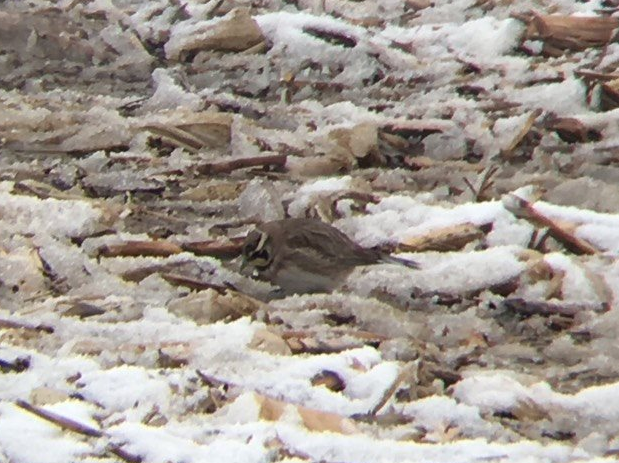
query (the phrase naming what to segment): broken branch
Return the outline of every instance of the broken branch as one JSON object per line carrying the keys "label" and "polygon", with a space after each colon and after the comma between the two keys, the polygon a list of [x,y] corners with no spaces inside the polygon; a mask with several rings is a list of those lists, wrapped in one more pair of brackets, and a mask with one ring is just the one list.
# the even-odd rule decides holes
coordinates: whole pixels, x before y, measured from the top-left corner
{"label": "broken branch", "polygon": [[104,432],[55,413],[35,406],[23,400],[19,399],[14,403],[19,407],[45,420],[53,423],[64,429],[66,429],[80,434],[92,437],[100,437],[104,436]]}
{"label": "broken branch", "polygon": [[509,193],[503,197],[503,204],[505,208],[517,217],[527,220],[537,226],[548,228],[550,235],[565,246],[565,248],[574,253],[579,255],[586,254],[592,255],[598,253],[598,250],[592,245],[574,235],[569,229],[537,211],[532,203],[524,199],[513,193]]}
{"label": "broken branch", "polygon": [[231,284],[230,287],[209,283],[182,275],[179,274],[167,273],[159,275],[170,284],[181,286],[185,286],[198,291],[209,289],[212,289],[216,291],[220,294],[224,294],[230,289],[234,289]]}
{"label": "broken branch", "polygon": [[197,173],[204,175],[211,175],[216,174],[229,173],[240,169],[252,167],[269,167],[282,168],[286,165],[287,155],[281,154],[275,154],[277,155],[272,155],[253,157],[241,158],[215,163],[207,163],[197,166]]}
{"label": "broken branch", "polygon": [[603,303],[597,304],[561,304],[544,301],[536,301],[526,300],[522,298],[508,298],[503,301],[503,306],[507,309],[514,312],[528,316],[535,315],[540,315],[546,317],[555,315],[559,315],[570,318],[574,317],[579,313],[586,311],[593,311],[599,313],[609,310],[608,304]]}
{"label": "broken branch", "polygon": [[28,323],[17,321],[4,319],[0,319],[0,328],[17,329],[21,329],[49,333],[54,333],[54,328],[48,325],[33,325]]}
{"label": "broken branch", "polygon": [[196,255],[205,256],[209,256],[219,258],[233,258],[237,256],[241,253],[243,243],[245,238],[233,238],[226,241],[215,241],[211,240],[207,241],[183,243],[181,246],[184,251],[190,252]]}
{"label": "broken branch", "polygon": [[[32,405],[24,400],[18,399],[15,403],[17,406],[31,413],[64,429],[83,435],[96,438],[107,437],[105,433],[99,430],[78,422],[70,418],[65,417],[53,412]],[[138,455],[134,455],[124,450],[117,445],[111,443],[106,446],[106,450],[125,461],[129,463],[141,463],[142,457]]]}
{"label": "broken branch", "polygon": [[99,248],[97,254],[100,257],[135,257],[139,256],[166,257],[183,252],[182,248],[178,245],[167,241],[160,240],[158,241],[130,241],[120,244],[104,245]]}

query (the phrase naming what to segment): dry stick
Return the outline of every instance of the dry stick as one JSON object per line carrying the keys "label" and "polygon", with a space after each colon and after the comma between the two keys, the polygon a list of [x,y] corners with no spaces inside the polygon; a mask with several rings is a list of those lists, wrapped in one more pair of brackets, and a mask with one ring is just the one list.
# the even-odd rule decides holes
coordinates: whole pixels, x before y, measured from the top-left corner
{"label": "dry stick", "polygon": [[232,258],[238,256],[241,252],[243,244],[245,238],[234,238],[225,242],[212,240],[208,241],[183,243],[181,246],[184,251],[190,252],[196,255],[203,255],[220,258]]}
{"label": "dry stick", "polygon": [[0,328],[18,329],[22,329],[32,331],[50,333],[54,333],[54,328],[48,325],[32,325],[28,323],[17,321],[4,319],[0,319]]}
{"label": "dry stick", "polygon": [[474,199],[477,203],[487,190],[492,186],[494,182],[492,178],[498,170],[498,166],[488,166],[478,177],[477,186],[472,185],[472,183],[465,177],[463,177],[464,182],[474,195]]}
{"label": "dry stick", "polygon": [[147,215],[161,219],[170,222],[189,224],[190,222],[189,220],[180,218],[173,216],[168,213],[164,213],[158,212],[151,210],[146,207],[141,205],[133,204],[131,206],[132,212]]}
{"label": "dry stick", "polygon": [[[338,337],[349,336],[370,342],[384,341],[390,339],[386,336],[373,332],[361,330],[333,330],[333,333]],[[312,330],[288,330],[281,333],[281,336],[284,340],[292,338],[313,338],[320,334]]]}
{"label": "dry stick", "polygon": [[[108,437],[105,433],[99,430],[78,422],[74,420],[32,405],[24,400],[19,399],[14,403],[19,407],[45,420],[55,424],[62,428],[79,434],[97,438]],[[142,457],[138,455],[134,455],[127,452],[118,446],[110,443],[106,448],[107,451],[130,463],[141,463]]]}
{"label": "dry stick", "polygon": [[64,429],[65,429],[84,435],[95,437],[103,437],[104,433],[101,431],[68,418],[32,405],[24,400],[18,399],[15,404],[23,409],[57,425]]}
{"label": "dry stick", "polygon": [[196,255],[203,255],[221,258],[233,258],[240,254],[244,238],[234,238],[224,242],[211,240],[207,241],[192,242],[184,243],[179,245],[165,240],[149,241],[130,241],[118,244],[104,245],[98,249],[98,256],[103,257],[135,257],[139,256],[166,257],[186,251],[190,252]]}
{"label": "dry stick", "polygon": [[164,263],[166,264],[159,264],[149,265],[126,271],[121,274],[121,278],[126,281],[139,282],[151,275],[156,273],[169,272],[169,271],[188,264],[195,263],[193,260],[183,260],[183,261]]}
{"label": "dry stick", "polygon": [[230,289],[234,289],[231,284],[230,287],[214,284],[191,278],[183,275],[170,273],[163,273],[159,275],[169,283],[175,285],[185,286],[198,291],[209,289],[212,289],[223,295]]}
{"label": "dry stick", "polygon": [[560,315],[571,318],[575,317],[579,313],[586,311],[591,311],[599,313],[607,311],[609,308],[608,304],[603,303],[599,304],[560,304],[543,301],[532,301],[519,298],[508,298],[503,301],[503,306],[507,309],[525,315],[538,315],[545,316]]}
{"label": "dry stick", "polygon": [[619,78],[619,74],[607,73],[598,72],[589,70],[583,70],[575,70],[574,73],[575,74],[586,79],[588,78],[591,79],[609,81],[614,80]]}
{"label": "dry stick", "polygon": [[562,243],[570,251],[578,255],[585,254],[593,255],[599,251],[589,243],[577,237],[572,233],[546,216],[537,211],[530,202],[510,192],[504,200],[503,203],[508,210],[517,217],[525,219],[539,226],[548,228],[550,235],[554,238]]}
{"label": "dry stick", "polygon": [[255,157],[241,158],[215,163],[209,163],[203,164],[197,167],[197,172],[203,175],[207,175],[233,172],[235,170],[251,167],[265,166],[284,167],[287,159],[287,155],[279,154],[274,155],[262,156]]}
{"label": "dry stick", "polygon": [[131,257],[142,256],[165,257],[172,255],[182,253],[182,248],[178,245],[167,241],[162,240],[158,241],[129,241],[120,244],[106,245],[99,248],[98,252],[98,256],[105,257]]}
{"label": "dry stick", "polygon": [[386,404],[389,400],[395,393],[400,385],[404,381],[406,374],[403,369],[398,375],[389,388],[384,392],[382,397],[380,401],[374,406],[370,412],[371,415],[376,415]]}

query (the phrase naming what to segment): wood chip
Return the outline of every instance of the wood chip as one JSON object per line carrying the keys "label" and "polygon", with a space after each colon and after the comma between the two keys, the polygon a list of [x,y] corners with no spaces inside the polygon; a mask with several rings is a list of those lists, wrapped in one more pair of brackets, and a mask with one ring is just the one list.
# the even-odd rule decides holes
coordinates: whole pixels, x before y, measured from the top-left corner
{"label": "wood chip", "polygon": [[619,78],[603,83],[601,86],[600,103],[600,108],[604,111],[609,111],[615,109],[619,106]]}
{"label": "wood chip", "polygon": [[543,111],[541,109],[537,109],[529,113],[524,123],[518,131],[511,141],[505,148],[501,150],[501,156],[505,159],[509,159],[514,157],[514,152],[518,146],[522,143],[526,136],[531,130],[536,119],[541,115]]}
{"label": "wood chip", "polygon": [[485,234],[481,227],[470,223],[451,226],[431,231],[426,234],[405,239],[398,244],[397,249],[403,252],[413,252],[436,251],[443,252],[456,251],[461,249],[469,243],[482,238]]}
{"label": "wood chip", "polygon": [[231,127],[234,119],[232,115],[225,113],[210,112],[188,113],[171,113],[168,123],[145,124],[141,127],[175,146],[181,147],[190,152],[195,153],[207,147],[214,148],[228,147],[231,139]]}
{"label": "wood chip", "polygon": [[246,316],[250,316],[254,314],[259,310],[266,310],[265,304],[249,296],[234,291],[228,290],[221,291],[216,288],[210,288],[205,290],[170,301],[167,306],[169,311],[181,317],[188,318],[199,324],[208,324],[224,320],[231,321]]}
{"label": "wood chip", "polygon": [[598,141],[602,139],[602,135],[600,131],[588,127],[581,121],[575,118],[556,118],[548,123],[547,128],[550,130],[555,131],[562,140],[568,143],[580,143]]}
{"label": "wood chip", "polygon": [[259,329],[255,331],[251,341],[249,342],[248,347],[252,349],[257,350],[275,355],[291,355],[292,352],[289,346],[281,336],[267,329]]}
{"label": "wood chip", "polygon": [[316,387],[322,386],[334,392],[340,392],[344,390],[346,386],[345,382],[340,375],[333,371],[329,370],[324,370],[314,376],[311,380],[311,384]]}
{"label": "wood chip", "polygon": [[378,150],[378,130],[376,125],[371,123],[360,123],[351,127],[341,128],[335,128],[328,133],[328,138],[347,151],[352,156],[356,158],[363,158]]}
{"label": "wood chip", "polygon": [[397,135],[406,139],[410,137],[424,137],[433,133],[438,133],[446,131],[454,127],[454,123],[440,119],[424,120],[393,119],[395,120],[388,121],[380,126],[380,130],[388,134]]}
{"label": "wood chip", "polygon": [[183,61],[200,51],[214,50],[228,52],[241,52],[257,45],[265,41],[262,31],[252,16],[249,8],[236,8],[216,22],[206,22],[202,28],[194,31],[191,37],[183,36],[181,40],[175,41],[173,35],[165,46],[166,57],[171,60]]}
{"label": "wood chip", "polygon": [[545,15],[534,13],[528,17],[518,17],[528,23],[525,38],[531,40],[544,40],[543,52],[550,56],[561,56],[565,50],[573,50],[577,51],[584,50],[590,47],[599,47],[608,44],[612,39],[619,24],[619,18],[613,17],[593,17],[577,16]]}

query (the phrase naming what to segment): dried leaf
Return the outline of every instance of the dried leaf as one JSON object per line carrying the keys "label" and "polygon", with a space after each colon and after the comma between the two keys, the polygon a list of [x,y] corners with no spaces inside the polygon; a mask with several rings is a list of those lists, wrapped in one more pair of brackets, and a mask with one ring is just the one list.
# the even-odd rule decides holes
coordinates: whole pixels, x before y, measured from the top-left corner
{"label": "dried leaf", "polygon": [[211,50],[230,52],[239,52],[255,46],[265,40],[260,29],[255,20],[251,17],[250,10],[246,8],[236,8],[216,22],[207,22],[201,30],[192,30],[190,37],[184,32],[180,32],[178,36],[172,35],[170,39],[165,46],[166,57],[171,60],[183,61],[193,53],[200,51]]}
{"label": "dried leaf", "polygon": [[260,408],[259,418],[269,421],[278,421],[286,414],[293,410],[297,412],[302,421],[304,426],[310,431],[323,432],[331,432],[343,434],[352,434],[358,432],[356,427],[353,421],[346,417],[333,413],[321,411],[305,407],[300,405],[296,405],[264,396],[254,393],[254,396]]}

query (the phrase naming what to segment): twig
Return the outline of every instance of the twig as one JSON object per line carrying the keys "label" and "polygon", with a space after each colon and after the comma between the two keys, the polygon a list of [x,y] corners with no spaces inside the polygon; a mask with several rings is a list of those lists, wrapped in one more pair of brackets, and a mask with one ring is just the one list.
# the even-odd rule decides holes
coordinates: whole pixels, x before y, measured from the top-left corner
{"label": "twig", "polygon": [[55,413],[32,405],[24,400],[19,399],[14,403],[21,408],[43,419],[51,422],[57,425],[63,429],[69,430],[80,434],[92,437],[104,437],[104,432],[73,420]]}
{"label": "twig", "polygon": [[583,70],[575,70],[574,73],[576,75],[585,78],[604,81],[609,81],[614,80],[619,78],[619,74],[609,73],[598,72],[589,70],[581,69]]}
{"label": "twig", "polygon": [[202,382],[211,388],[220,388],[226,391],[232,387],[241,387],[237,384],[233,383],[217,378],[198,369],[194,370]]}
{"label": "twig", "polygon": [[228,284],[229,287],[206,282],[178,274],[168,273],[164,273],[159,275],[169,283],[174,285],[185,286],[198,291],[209,289],[212,289],[223,295],[230,289],[234,289],[233,285]]}
{"label": "twig", "polygon": [[503,306],[507,309],[527,316],[534,315],[548,316],[559,315],[570,318],[574,318],[579,313],[587,311],[591,311],[599,313],[606,312],[609,308],[608,304],[603,303],[597,304],[560,304],[544,301],[532,301],[521,298],[508,298],[503,301]]}
{"label": "twig", "polygon": [[386,404],[389,400],[395,393],[400,385],[404,380],[406,376],[405,369],[399,372],[397,377],[386,391],[384,391],[383,395],[379,401],[372,409],[370,412],[371,415],[376,415]]}
{"label": "twig", "polygon": [[204,141],[193,134],[178,127],[171,126],[167,126],[160,124],[143,125],[143,129],[144,129],[158,136],[165,138],[175,145],[183,148],[192,153],[197,153],[204,145]]}
{"label": "twig", "polygon": [[[369,342],[380,342],[390,339],[386,336],[378,333],[368,331],[360,330],[339,329],[330,331],[338,338],[345,336],[348,336]],[[300,338],[315,337],[320,333],[310,330],[287,330],[281,333],[281,336],[284,340],[292,338]]]}
{"label": "twig", "polygon": [[579,255],[584,254],[594,255],[599,251],[589,243],[579,238],[569,231],[566,227],[559,224],[536,210],[532,203],[514,193],[509,193],[503,197],[503,203],[504,207],[517,217],[527,220],[538,226],[548,228],[550,235],[554,238],[559,241],[569,250],[574,253]]}
{"label": "twig", "polygon": [[473,194],[474,199],[477,203],[480,199],[485,198],[485,194],[490,187],[495,183],[492,178],[498,170],[498,166],[489,166],[479,175],[475,187],[465,176],[463,179],[468,188],[470,189]]}
{"label": "twig", "polygon": [[162,264],[149,265],[126,271],[121,274],[122,279],[126,281],[139,282],[151,275],[157,273],[166,273],[174,269],[190,264],[195,264],[194,260],[181,260],[183,261],[169,262]]}
{"label": "twig", "polygon": [[24,322],[17,321],[4,319],[0,319],[0,328],[18,329],[22,329],[32,331],[50,333],[54,333],[54,328],[48,325],[34,325]]}
{"label": "twig", "polygon": [[207,175],[229,173],[241,169],[251,167],[265,167],[270,166],[278,168],[282,168],[286,165],[287,155],[283,154],[274,155],[251,157],[234,159],[216,163],[206,163],[196,167],[198,174]]}
{"label": "twig", "polygon": [[123,449],[119,446],[115,444],[109,444],[106,449],[108,451],[116,456],[121,459],[129,463],[141,463],[144,459],[139,455],[135,455],[128,452]]}
{"label": "twig", "polygon": [[168,213],[154,211],[144,206],[136,204],[130,204],[131,210],[134,214],[139,213],[145,215],[149,215],[163,220],[164,221],[172,222],[182,224],[187,224],[190,222],[186,219],[184,219],[173,216]]}
{"label": "twig", "polygon": [[[78,422],[74,420],[32,405],[24,400],[18,399],[15,403],[17,406],[31,413],[64,429],[86,436],[99,438],[103,437],[110,438],[102,431]],[[142,456],[132,454],[124,450],[116,444],[108,443],[105,450],[129,463],[142,463]]]}
{"label": "twig", "polygon": [[309,26],[305,26],[302,31],[307,34],[327,42],[334,45],[338,45],[347,48],[351,48],[357,45],[357,38],[351,36],[344,33],[340,33],[339,31],[322,29],[317,27]]}
{"label": "twig", "polygon": [[214,18],[217,11],[222,5],[223,4],[225,0],[218,0],[213,4],[215,5],[211,5],[205,14],[205,18],[210,19]]}
{"label": "twig", "polygon": [[199,242],[193,242],[183,243],[181,246],[184,251],[190,252],[196,255],[204,256],[209,256],[219,258],[233,258],[237,256],[241,253],[244,238],[232,238],[225,242],[212,240]]}
{"label": "twig", "polygon": [[120,244],[106,245],[101,246],[98,250],[97,255],[101,257],[133,257],[140,256],[167,257],[171,255],[182,253],[182,249],[179,245],[163,240],[158,241],[129,241]]}

